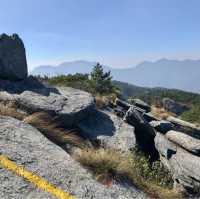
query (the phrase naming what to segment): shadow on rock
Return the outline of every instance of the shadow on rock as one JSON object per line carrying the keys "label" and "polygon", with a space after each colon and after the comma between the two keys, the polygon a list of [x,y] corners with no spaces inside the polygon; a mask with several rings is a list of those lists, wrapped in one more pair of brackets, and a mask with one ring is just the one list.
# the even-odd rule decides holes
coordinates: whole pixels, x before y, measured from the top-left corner
{"label": "shadow on rock", "polygon": [[80,123],[79,126],[82,129],[84,136],[90,139],[95,140],[99,137],[102,136],[113,136],[116,129],[113,122],[109,116],[109,115],[99,111],[94,111],[88,118]]}
{"label": "shadow on rock", "polygon": [[31,76],[29,76],[29,77],[23,80],[19,81],[13,81],[0,79],[0,91],[6,91],[11,94],[20,94],[24,92],[25,91],[31,91],[39,94],[44,96],[48,96],[51,94],[49,93],[54,93],[60,95],[60,92],[55,88],[46,86],[35,78]]}

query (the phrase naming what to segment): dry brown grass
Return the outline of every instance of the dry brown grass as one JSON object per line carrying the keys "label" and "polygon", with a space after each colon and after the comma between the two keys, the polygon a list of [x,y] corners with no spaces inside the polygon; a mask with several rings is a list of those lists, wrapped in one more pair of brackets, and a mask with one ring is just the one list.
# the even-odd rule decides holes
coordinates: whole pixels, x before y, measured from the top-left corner
{"label": "dry brown grass", "polygon": [[65,129],[60,127],[60,124],[54,117],[47,113],[43,112],[37,112],[25,118],[23,121],[35,127],[45,135],[52,140],[60,144],[70,143],[70,144],[81,147],[80,146],[83,144],[83,139],[79,136],[78,135],[78,130],[76,129]]}
{"label": "dry brown grass", "polygon": [[95,100],[97,108],[101,109],[107,107],[111,101],[113,104],[116,98],[116,95],[115,94],[105,95],[99,95],[99,94],[95,96]]}
{"label": "dry brown grass", "polygon": [[107,105],[108,107],[109,101],[107,98],[108,97],[98,95],[96,96],[95,97],[95,101],[97,108],[101,109],[106,107]]}
{"label": "dry brown grass", "polygon": [[37,112],[30,115],[25,114],[27,113],[21,112],[19,111],[16,104],[11,102],[9,103],[5,103],[1,102],[0,105],[0,115],[13,117],[14,118],[24,121],[24,122],[29,124],[36,128],[50,139],[53,141],[57,142],[59,144],[64,144],[68,143],[77,146],[82,147],[83,143],[83,139],[79,136],[78,135],[78,130],[76,129],[65,129],[60,127],[61,125],[56,119],[56,118],[47,113],[43,112]]}
{"label": "dry brown grass", "polygon": [[27,115],[25,113],[21,112],[18,110],[16,105],[14,105],[16,104],[11,102],[9,103],[2,103],[1,101],[0,106],[0,115],[7,116],[15,118],[19,120],[23,120]]}
{"label": "dry brown grass", "polygon": [[118,180],[122,177],[127,179],[137,186],[140,189],[147,193],[150,197],[164,199],[162,198],[169,199],[182,198],[183,195],[173,190],[172,186],[172,182],[169,182],[170,178],[165,171],[161,168],[158,169],[158,172],[155,168],[152,172],[147,161],[143,156],[137,155],[135,153],[125,156],[118,152],[106,149],[86,149],[78,152],[73,155],[75,159],[81,163],[82,165],[91,170],[94,174],[97,180],[101,181],[104,184],[109,186],[112,184],[112,180],[114,179]]}
{"label": "dry brown grass", "polygon": [[151,112],[156,118],[161,119],[166,119],[170,116],[177,116],[175,114],[167,111],[163,108],[159,108],[154,106],[151,107]]}

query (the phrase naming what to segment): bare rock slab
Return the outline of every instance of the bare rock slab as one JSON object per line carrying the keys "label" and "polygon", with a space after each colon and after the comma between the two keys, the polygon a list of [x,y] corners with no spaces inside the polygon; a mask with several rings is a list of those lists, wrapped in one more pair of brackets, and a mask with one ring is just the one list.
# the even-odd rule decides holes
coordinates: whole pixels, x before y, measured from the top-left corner
{"label": "bare rock slab", "polygon": [[200,188],[200,157],[197,156],[188,152],[169,140],[163,135],[161,133],[157,133],[155,139],[155,145],[160,154],[161,158],[161,160],[164,164],[171,172],[173,175],[174,181],[179,184],[190,190],[198,192]]}
{"label": "bare rock slab", "polygon": [[[0,153],[6,156],[16,163],[19,166],[23,166],[27,170],[43,178],[60,189],[73,195],[78,199],[131,199],[135,198],[140,199],[144,199],[148,197],[133,186],[129,186],[128,184],[122,185],[115,182],[112,187],[108,188],[94,180],[92,175],[85,169],[81,167],[79,163],[75,162],[65,151],[45,138],[39,131],[29,125],[12,118],[0,116]],[[0,167],[0,198],[8,199],[13,198],[26,198],[31,199],[35,198],[40,199],[54,199],[51,195],[37,188],[33,184]]]}
{"label": "bare rock slab", "polygon": [[156,121],[154,120],[149,123],[155,130],[164,134],[169,131],[173,129],[173,124],[168,121],[163,120],[159,121]]}
{"label": "bare rock slab", "polygon": [[0,35],[0,78],[12,80],[21,80],[26,78],[28,73],[27,66],[25,51],[25,49],[24,45],[22,41],[17,34],[13,34],[12,36],[9,36],[5,34],[1,34],[3,35]]}
{"label": "bare rock slab", "polygon": [[172,131],[168,131],[166,134],[167,139],[173,142],[174,143],[178,144],[178,145],[192,153],[197,154],[195,155],[200,155],[200,139],[198,139],[194,138],[189,135],[185,134],[181,132],[170,130]]}
{"label": "bare rock slab", "polygon": [[[3,81],[7,87],[4,86],[0,92],[0,101],[8,102],[9,101],[16,102],[20,108],[24,111],[28,113],[41,112],[39,111],[53,113],[59,116],[61,120],[65,121],[67,126],[72,126],[78,122],[86,118],[90,111],[92,111],[95,107],[94,103],[94,99],[91,94],[86,92],[71,88],[67,87],[59,87],[55,88],[51,87],[46,87],[35,82],[31,80],[30,81],[24,80],[24,83],[20,82],[16,88],[14,87],[15,83]],[[28,85],[23,85],[26,83]]]}
{"label": "bare rock slab", "polygon": [[177,131],[183,132],[189,134],[189,135],[198,139],[200,139],[200,128],[198,127],[194,124],[189,122],[187,122],[178,118],[171,116],[170,116],[166,119],[174,125],[174,129]]}
{"label": "bare rock slab", "polygon": [[80,129],[81,129],[85,136],[92,140],[96,140],[100,141],[101,145],[110,148],[124,151],[128,151],[136,146],[135,128],[132,126],[124,122],[123,120],[112,113],[108,111],[94,111],[88,118],[84,120],[78,125]]}

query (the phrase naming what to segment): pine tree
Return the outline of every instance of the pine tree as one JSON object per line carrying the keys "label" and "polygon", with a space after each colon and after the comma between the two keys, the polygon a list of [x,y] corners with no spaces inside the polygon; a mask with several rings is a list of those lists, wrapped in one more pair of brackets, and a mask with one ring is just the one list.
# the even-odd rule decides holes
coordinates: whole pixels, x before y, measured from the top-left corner
{"label": "pine tree", "polygon": [[104,73],[102,65],[99,64],[101,63],[97,63],[94,67],[90,75],[91,85],[95,92],[103,94],[101,93],[107,93],[111,92],[113,88],[112,81],[112,77],[110,73],[110,71]]}

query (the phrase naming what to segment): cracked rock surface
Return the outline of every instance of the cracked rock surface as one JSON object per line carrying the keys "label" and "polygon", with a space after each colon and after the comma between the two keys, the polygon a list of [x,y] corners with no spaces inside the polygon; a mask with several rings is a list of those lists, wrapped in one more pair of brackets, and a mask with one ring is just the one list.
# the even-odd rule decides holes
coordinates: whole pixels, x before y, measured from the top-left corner
{"label": "cracked rock surface", "polygon": [[91,94],[86,92],[71,88],[67,87],[56,87],[54,88],[50,87],[46,87],[35,80],[29,79],[23,81],[17,82],[12,82],[8,81],[0,80],[0,101],[7,102],[9,101],[16,102],[19,107],[23,110],[29,113],[32,113],[40,111],[49,112],[57,114],[60,118],[67,121],[66,125],[71,126],[84,119],[94,108],[94,99]]}
{"label": "cracked rock surface", "polygon": [[92,140],[98,140],[103,147],[111,148],[116,150],[120,150],[126,152],[130,151],[130,149],[134,148],[136,145],[136,139],[135,130],[134,126],[132,126],[125,122],[123,120],[112,113],[108,111],[104,110],[105,111],[96,111],[91,114],[88,118],[84,120],[78,125],[80,129],[81,129],[85,136]]}
{"label": "cracked rock surface", "polygon": [[[145,199],[148,197],[136,188],[126,183],[122,184],[116,182],[109,188],[97,182],[87,170],[81,167],[79,163],[75,162],[65,151],[45,138],[39,131],[27,124],[12,118],[0,116],[0,153],[6,156],[20,166],[24,166],[25,169],[45,179],[63,190],[73,195],[78,199],[131,199],[135,198],[140,199]],[[50,194],[40,190],[22,178],[17,176],[11,172],[0,167],[0,180],[1,184],[0,189],[0,198],[8,199],[12,198],[21,199],[47,199],[54,198]]]}

